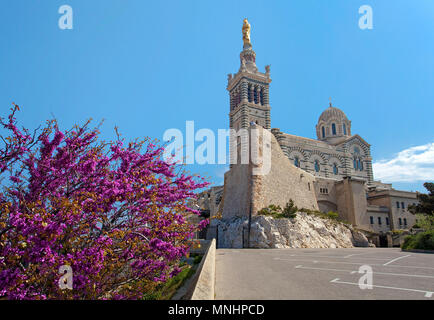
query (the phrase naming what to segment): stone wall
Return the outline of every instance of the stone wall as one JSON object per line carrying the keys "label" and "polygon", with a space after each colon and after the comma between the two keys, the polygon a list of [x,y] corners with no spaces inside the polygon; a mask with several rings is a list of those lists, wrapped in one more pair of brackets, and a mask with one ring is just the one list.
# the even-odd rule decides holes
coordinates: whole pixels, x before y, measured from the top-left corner
{"label": "stone wall", "polygon": [[[230,170],[225,174],[225,179],[223,211],[223,218],[227,219],[235,217],[249,216],[250,208],[252,211],[252,215],[256,215],[257,211],[271,204],[279,205],[283,208],[291,198],[297,207],[318,210],[318,206],[314,188],[315,177],[301,169],[294,166],[282,151],[275,137],[268,131],[259,126],[254,126],[249,129],[250,134],[252,129],[257,129],[260,137],[259,150],[259,155],[263,157],[264,161],[258,165],[252,163],[246,164],[236,164],[232,165]],[[267,152],[269,152],[270,166],[270,171],[266,170],[267,166],[265,162],[267,158]],[[263,135],[268,135],[269,140],[262,140]],[[254,173],[263,169],[264,174],[256,174]],[[252,150],[251,143],[248,150]],[[242,148],[238,145],[238,149]]]}
{"label": "stone wall", "polygon": [[314,188],[315,177],[301,169],[294,166],[282,151],[274,135],[270,134],[271,145],[269,149],[266,145],[264,150],[271,150],[271,162],[270,173],[263,175],[258,175],[253,177],[253,187],[252,191],[253,197],[253,212],[255,213],[259,210],[271,204],[279,205],[283,208],[291,198],[297,207],[318,210],[318,206]]}
{"label": "stone wall", "polygon": [[224,178],[223,205],[223,212],[222,214],[225,219],[237,216],[238,217],[249,215],[250,205],[251,199],[250,195],[251,185],[250,187],[251,179],[251,166],[247,164],[245,165],[240,164],[238,165],[234,165],[229,171],[225,173]]}
{"label": "stone wall", "polygon": [[366,215],[367,209],[366,191],[365,186],[365,181],[348,177],[346,177],[341,181],[336,183],[336,201],[339,215],[341,219],[350,223],[353,225],[367,230],[371,229],[368,216]]}
{"label": "stone wall", "polygon": [[318,202],[319,210],[326,213],[330,211],[337,212],[336,193],[336,187],[335,185],[338,180],[332,179],[328,179],[316,177],[315,188],[316,197]]}

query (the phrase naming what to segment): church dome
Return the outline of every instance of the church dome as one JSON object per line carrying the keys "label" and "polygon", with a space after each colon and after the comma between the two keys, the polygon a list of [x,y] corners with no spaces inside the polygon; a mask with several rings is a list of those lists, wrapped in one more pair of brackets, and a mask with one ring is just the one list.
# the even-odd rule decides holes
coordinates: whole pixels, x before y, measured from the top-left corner
{"label": "church dome", "polygon": [[320,115],[319,120],[318,122],[325,121],[323,122],[328,122],[329,120],[334,119],[344,121],[348,121],[348,119],[344,112],[338,108],[331,106],[328,108]]}
{"label": "church dome", "polygon": [[334,143],[338,142],[345,139],[347,137],[351,136],[351,123],[348,119],[344,112],[338,108],[332,106],[331,102],[330,105],[320,116],[316,128],[317,136],[319,140]]}

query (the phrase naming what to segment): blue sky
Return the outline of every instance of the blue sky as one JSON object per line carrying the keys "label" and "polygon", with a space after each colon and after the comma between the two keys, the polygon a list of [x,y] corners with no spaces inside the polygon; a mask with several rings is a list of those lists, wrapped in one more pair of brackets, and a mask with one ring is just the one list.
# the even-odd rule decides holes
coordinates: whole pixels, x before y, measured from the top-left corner
{"label": "blue sky", "polygon": [[[184,129],[186,120],[194,120],[196,129],[208,128],[214,131],[228,126],[228,99],[226,88],[227,74],[236,72],[239,67],[239,54],[242,49],[241,30],[243,18],[247,17],[252,26],[251,37],[259,69],[271,63],[271,125],[291,134],[315,138],[315,125],[321,112],[328,106],[328,98],[332,97],[334,106],[341,108],[352,121],[352,132],[357,133],[370,143],[374,162],[374,176],[405,190],[424,190],[421,183],[434,180],[434,137],[433,132],[434,104],[434,0],[374,0],[211,1],[76,0],[1,0],[0,5],[0,97],[1,115],[5,116],[13,101],[22,107],[19,119],[23,125],[33,128],[54,115],[65,129],[90,118],[105,121],[102,130],[105,138],[114,138],[113,128],[116,124],[126,138],[146,136],[162,139],[164,131],[170,128]],[[216,183],[221,183],[225,167],[221,165],[192,165],[190,170],[209,177]],[[373,30],[361,30],[358,26],[358,8],[365,3],[373,7],[374,25]],[[73,8],[73,30],[59,30],[59,6],[67,4]]]}

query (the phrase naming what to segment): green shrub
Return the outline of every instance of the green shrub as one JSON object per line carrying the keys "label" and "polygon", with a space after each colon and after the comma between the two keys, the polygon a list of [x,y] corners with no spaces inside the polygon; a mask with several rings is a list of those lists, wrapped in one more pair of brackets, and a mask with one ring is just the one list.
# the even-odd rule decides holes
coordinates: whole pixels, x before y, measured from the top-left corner
{"label": "green shrub", "polygon": [[282,213],[283,217],[288,218],[295,218],[298,210],[297,206],[294,205],[294,202],[291,198],[290,201],[286,204],[285,208],[284,208]]}
{"label": "green shrub", "polygon": [[194,264],[199,264],[201,261],[203,256],[202,255],[198,255],[194,257]]}
{"label": "green shrub", "polygon": [[282,210],[280,206],[277,206],[272,204],[265,208],[264,208],[259,211],[258,212],[259,215],[271,216],[275,216],[281,213]]}
{"label": "green shrub", "polygon": [[327,213],[327,217],[334,220],[338,220],[339,216],[337,212],[330,211]]}
{"label": "green shrub", "polygon": [[343,221],[340,220],[339,217],[338,213],[333,211],[329,211],[328,213],[324,213],[320,211],[310,209],[302,208],[297,211],[302,212],[303,212],[309,215],[313,215],[317,216],[321,218],[337,221],[347,224],[351,224],[350,223]]}
{"label": "green shrub", "polygon": [[144,294],[142,298],[144,300],[170,300],[176,292],[185,282],[189,278],[197,271],[193,267],[188,266],[183,268],[181,272],[174,277],[169,279],[165,282],[160,284],[154,291],[150,292]]}
{"label": "green shrub", "polygon": [[272,216],[272,217],[277,219],[284,218],[294,218],[296,217],[296,213],[298,209],[294,204],[293,200],[291,198],[283,210],[280,206],[277,206],[272,204],[258,211],[258,215]]}
{"label": "green shrub", "polygon": [[403,233],[404,232],[406,231],[402,229],[395,229],[391,231],[393,234],[394,235],[398,235]]}
{"label": "green shrub", "polygon": [[303,212],[309,215],[318,213],[322,213],[316,210],[313,210],[305,208],[301,208],[300,210],[299,208],[299,212]]}
{"label": "green shrub", "polygon": [[[434,230],[434,216],[425,215],[421,214],[417,214],[416,217],[418,222],[417,223],[418,226],[426,231]],[[413,228],[415,228],[414,225]]]}
{"label": "green shrub", "polygon": [[402,249],[407,249],[407,250],[411,249],[432,250],[434,250],[434,230],[428,230],[430,231],[421,232],[415,235],[411,235],[406,237],[402,246]]}

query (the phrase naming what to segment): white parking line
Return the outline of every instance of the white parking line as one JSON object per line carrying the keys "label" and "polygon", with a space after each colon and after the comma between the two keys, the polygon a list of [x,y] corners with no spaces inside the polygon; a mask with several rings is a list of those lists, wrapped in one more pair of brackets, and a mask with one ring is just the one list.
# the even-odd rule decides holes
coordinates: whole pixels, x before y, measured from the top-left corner
{"label": "white parking line", "polygon": [[[345,258],[349,258],[353,256],[360,255],[368,254],[372,254],[372,252],[364,252],[366,253],[362,253],[350,254],[349,255],[342,257]],[[385,261],[385,258],[381,258],[382,261],[384,259]],[[381,259],[379,258],[373,258],[376,259]]]}
{"label": "white parking line", "polygon": [[[301,255],[297,254],[291,254],[290,257],[296,257],[294,256],[303,257],[308,257],[317,258],[315,257],[324,258],[336,258],[341,259],[350,257],[348,256],[335,256],[317,255],[313,255],[305,254]],[[379,260],[388,260],[391,258],[378,258],[360,257],[361,258],[356,257],[353,259],[360,259]],[[284,255],[287,256],[289,255]],[[356,255],[355,253],[354,255]],[[358,253],[357,255],[359,255]],[[350,256],[352,256],[351,254]]]}
{"label": "white parking line", "polygon": [[[323,263],[342,264],[359,265],[363,265],[367,263],[359,262],[360,263],[352,262],[332,261],[318,261],[316,262]],[[430,270],[434,270],[434,268],[432,267],[411,266],[395,265],[387,265],[387,267],[409,268],[426,269]],[[293,261],[313,262],[312,260],[300,259],[287,259],[276,257],[275,256],[274,260],[291,261]],[[371,266],[384,266],[384,264],[368,264]]]}
{"label": "white parking line", "polygon": [[[358,271],[350,270],[338,269],[324,268],[310,267],[306,267],[302,265],[298,265],[294,267],[297,269],[320,270],[327,271],[329,271],[344,272],[352,274],[358,273]],[[375,272],[374,272],[372,273],[375,275],[381,275],[400,276],[411,277],[426,278],[430,278],[434,279],[434,276],[424,275],[401,274],[395,273]]]}
{"label": "white parking line", "polygon": [[356,255],[362,255],[360,254],[349,254],[351,255],[344,256],[344,258],[348,258]]}
{"label": "white parking line", "polygon": [[[372,285],[372,287],[382,288],[387,289],[397,290],[408,291],[425,293],[425,297],[427,298],[431,298],[433,294],[433,292],[431,291],[414,289],[402,288],[394,287],[382,286],[376,285]],[[354,283],[342,281],[338,281],[341,279],[337,278],[330,281],[332,283],[344,284],[360,286],[359,285],[358,283]]]}
{"label": "white parking line", "polygon": [[388,262],[382,265],[386,266],[389,265],[389,264],[401,259],[411,256],[410,254],[408,255],[399,257],[389,261],[390,262]]}

